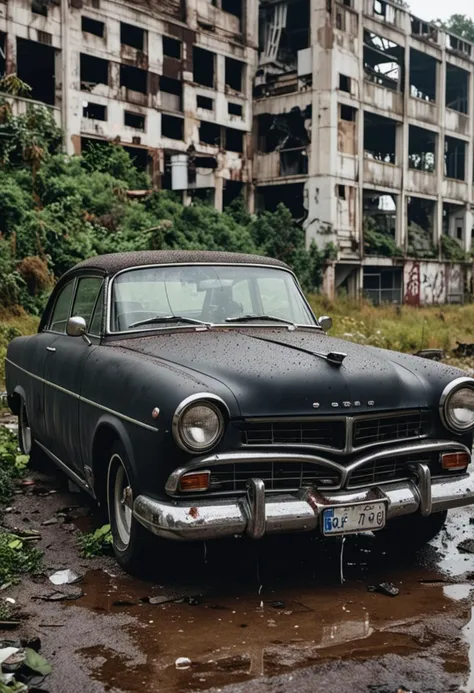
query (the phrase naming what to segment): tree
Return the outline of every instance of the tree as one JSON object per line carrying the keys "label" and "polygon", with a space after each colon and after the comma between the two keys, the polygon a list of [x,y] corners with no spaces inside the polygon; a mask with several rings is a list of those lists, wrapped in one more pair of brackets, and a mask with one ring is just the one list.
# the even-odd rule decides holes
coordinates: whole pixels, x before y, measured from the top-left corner
{"label": "tree", "polygon": [[453,14],[445,21],[438,19],[436,23],[443,29],[469,41],[474,42],[474,20],[466,15],[458,14]]}

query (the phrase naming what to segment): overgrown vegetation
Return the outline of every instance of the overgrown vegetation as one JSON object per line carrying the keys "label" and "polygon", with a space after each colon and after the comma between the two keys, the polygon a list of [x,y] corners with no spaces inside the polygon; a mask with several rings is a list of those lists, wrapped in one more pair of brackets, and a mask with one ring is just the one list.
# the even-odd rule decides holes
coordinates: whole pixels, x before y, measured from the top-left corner
{"label": "overgrown vegetation", "polygon": [[455,238],[453,238],[446,234],[441,235],[441,244],[442,258],[449,261],[454,262],[465,262],[468,258],[468,256]]}
{"label": "overgrown vegetation", "polygon": [[403,250],[397,246],[394,236],[386,229],[378,226],[376,221],[373,217],[367,216],[364,219],[364,227],[363,231],[364,237],[364,250],[367,255],[386,257],[403,257]]}
{"label": "overgrown vegetation", "polygon": [[438,249],[433,243],[432,233],[430,229],[426,229],[413,222],[408,227],[408,244],[407,253],[408,257],[424,259],[437,258],[438,256]]}
{"label": "overgrown vegetation", "polygon": [[16,436],[9,430],[0,426],[0,505],[8,502],[13,494],[14,482],[23,476],[28,462],[28,457],[19,453]]}
{"label": "overgrown vegetation", "polygon": [[86,558],[90,558],[100,556],[109,551],[111,547],[113,540],[110,525],[106,524],[92,533],[83,533],[78,536],[78,541],[82,556]]}
{"label": "overgrown vegetation", "polygon": [[15,583],[24,574],[37,572],[41,564],[42,553],[31,545],[21,537],[5,531],[0,531],[0,586]]}

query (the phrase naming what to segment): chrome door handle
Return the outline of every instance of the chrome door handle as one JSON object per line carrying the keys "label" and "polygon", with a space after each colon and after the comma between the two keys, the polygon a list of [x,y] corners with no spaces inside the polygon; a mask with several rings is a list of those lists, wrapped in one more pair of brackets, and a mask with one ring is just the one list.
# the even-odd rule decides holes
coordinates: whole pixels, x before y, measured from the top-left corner
{"label": "chrome door handle", "polygon": [[48,352],[54,352],[52,353],[56,352],[56,348],[55,347],[51,347],[49,346],[45,348],[47,349],[46,350],[50,351]]}

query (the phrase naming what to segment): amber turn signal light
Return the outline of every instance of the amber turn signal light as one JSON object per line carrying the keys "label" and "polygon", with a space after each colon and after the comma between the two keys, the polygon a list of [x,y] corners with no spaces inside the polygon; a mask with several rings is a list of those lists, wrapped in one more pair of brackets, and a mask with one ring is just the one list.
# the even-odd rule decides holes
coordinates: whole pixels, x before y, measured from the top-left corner
{"label": "amber turn signal light", "polygon": [[442,455],[441,462],[442,468],[446,470],[450,470],[463,469],[467,467],[470,462],[470,455],[465,452],[461,452],[457,453],[451,453]]}
{"label": "amber turn signal light", "polygon": [[186,492],[207,491],[210,484],[210,471],[198,471],[200,472],[188,473],[181,477],[179,485],[181,491]]}

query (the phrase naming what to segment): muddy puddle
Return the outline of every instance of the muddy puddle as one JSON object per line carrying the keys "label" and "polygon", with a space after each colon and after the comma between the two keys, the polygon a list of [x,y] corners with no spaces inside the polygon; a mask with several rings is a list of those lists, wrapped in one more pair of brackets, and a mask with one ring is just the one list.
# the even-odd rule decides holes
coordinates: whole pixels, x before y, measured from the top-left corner
{"label": "muddy puddle", "polygon": [[[249,545],[241,540],[174,552],[160,585],[124,576],[120,571],[89,571],[83,582],[84,598],[65,607],[71,615],[76,609],[86,609],[98,614],[121,614],[127,618],[122,628],[142,656],[122,656],[111,643],[79,648],[77,652],[96,680],[102,682],[107,690],[140,691],[144,681],[148,690],[170,691],[201,690],[277,675],[313,665],[349,659],[360,660],[388,655],[425,657],[431,653],[443,662],[444,669],[474,688],[474,674],[469,677],[471,659],[474,673],[474,657],[468,646],[474,643],[474,620],[471,616],[471,584],[459,575],[474,564],[473,556],[468,556],[459,571],[457,551],[444,553],[440,542],[439,551],[429,547],[419,561],[394,559],[373,550],[370,539],[347,540],[344,550],[343,581],[341,585],[339,542],[326,546],[303,536]],[[369,592],[367,586],[390,580],[401,592],[395,597]],[[192,662],[186,669],[178,669],[175,663],[180,656]],[[445,569],[439,570],[436,564],[445,561]],[[449,571],[449,553],[453,554]]]}

